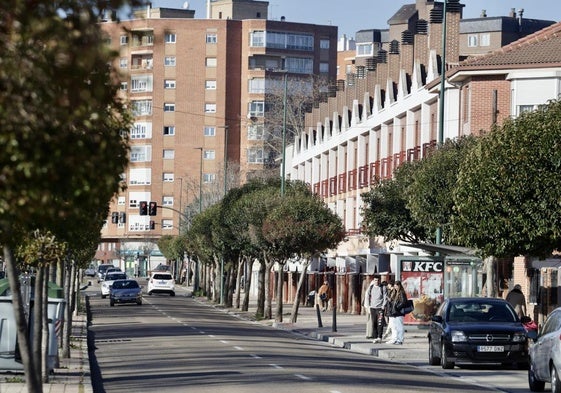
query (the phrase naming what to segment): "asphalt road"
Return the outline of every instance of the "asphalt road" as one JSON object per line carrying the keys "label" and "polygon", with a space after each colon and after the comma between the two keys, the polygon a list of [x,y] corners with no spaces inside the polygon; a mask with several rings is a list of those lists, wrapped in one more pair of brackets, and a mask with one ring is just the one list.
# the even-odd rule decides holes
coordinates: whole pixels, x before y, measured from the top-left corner
{"label": "asphalt road", "polygon": [[424,392],[492,392],[497,390],[451,376],[404,364],[391,362],[335,347],[329,344],[253,322],[242,320],[179,294],[175,298],[166,295],[144,296],[144,305],[118,305],[110,308],[108,299],[90,297],[92,323],[90,327],[90,343],[95,350],[90,353],[92,378],[95,392],[175,393],[184,392],[242,393],[263,392],[272,393],[291,392],[301,393]]}

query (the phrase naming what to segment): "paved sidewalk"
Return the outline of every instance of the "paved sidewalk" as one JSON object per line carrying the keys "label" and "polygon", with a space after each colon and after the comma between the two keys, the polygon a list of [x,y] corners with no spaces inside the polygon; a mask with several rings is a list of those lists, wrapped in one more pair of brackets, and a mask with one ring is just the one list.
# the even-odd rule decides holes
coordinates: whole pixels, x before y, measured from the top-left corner
{"label": "paved sidewalk", "polygon": [[[382,343],[374,344],[371,339],[365,339],[366,316],[344,313],[338,313],[334,314],[332,310],[318,313],[314,307],[308,307],[300,306],[296,323],[290,323],[292,304],[283,304],[283,321],[267,320],[256,321],[259,323],[299,334],[359,353],[373,356],[388,360],[417,365],[427,365],[428,347],[425,329],[415,326],[407,326],[403,345],[395,345]],[[60,358],[60,368],[55,369],[49,383],[44,385],[43,393],[93,393],[90,372],[87,343],[87,322],[85,314],[81,314],[73,318],[71,359]],[[205,298],[198,297],[197,301],[243,319],[250,320],[255,320],[255,301],[251,302],[248,312],[242,312],[236,309],[228,309],[210,302]],[[0,376],[0,393],[28,393],[25,383],[5,383],[5,374]],[[178,295],[190,297],[192,292],[189,288],[177,287]],[[23,375],[14,374],[9,376],[23,379]]]}

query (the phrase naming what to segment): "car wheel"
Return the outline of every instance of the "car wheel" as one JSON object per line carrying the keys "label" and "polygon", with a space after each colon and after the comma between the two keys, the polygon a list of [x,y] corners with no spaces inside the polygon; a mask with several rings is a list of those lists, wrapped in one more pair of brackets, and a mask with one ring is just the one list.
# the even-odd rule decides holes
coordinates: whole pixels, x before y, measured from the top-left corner
{"label": "car wheel", "polygon": [[105,299],[106,297],[106,295],[102,295],[104,294],[101,295],[102,299]]}
{"label": "car wheel", "polygon": [[544,391],[545,383],[544,381],[541,381],[537,379],[531,365],[530,364],[530,368],[528,370],[528,379],[529,389],[534,392],[540,392]]}
{"label": "car wheel", "polygon": [[142,305],[142,301],[140,299],[138,302],[137,300],[137,305],[140,305],[138,306]]}
{"label": "car wheel", "polygon": [[551,389],[552,393],[561,393],[561,380],[560,380],[558,372],[555,366],[555,365],[552,364],[550,373],[551,377],[550,376],[551,385]]}
{"label": "car wheel", "polygon": [[441,346],[441,365],[443,369],[452,369],[455,367],[455,363],[451,361],[449,361],[448,356],[447,357],[444,341]]}
{"label": "car wheel", "polygon": [[171,296],[175,296],[175,292],[171,292],[170,295]]}
{"label": "car wheel", "polygon": [[441,360],[439,357],[435,356],[434,351],[432,340],[429,340],[429,344],[428,349],[429,353],[428,356],[429,360],[429,364],[433,366],[440,364]]}
{"label": "car wheel", "polygon": [[148,292],[148,295],[151,296],[152,296],[152,292]]}
{"label": "car wheel", "polygon": [[114,307],[115,303],[114,300],[110,300],[110,306],[113,307]]}

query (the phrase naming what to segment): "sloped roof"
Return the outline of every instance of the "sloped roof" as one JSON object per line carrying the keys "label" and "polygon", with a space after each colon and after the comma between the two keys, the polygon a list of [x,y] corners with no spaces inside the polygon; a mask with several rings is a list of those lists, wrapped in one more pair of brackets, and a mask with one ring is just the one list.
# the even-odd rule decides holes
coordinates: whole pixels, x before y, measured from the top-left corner
{"label": "sloped roof", "polygon": [[460,63],[458,69],[505,66],[530,65],[546,65],[561,64],[561,21],[534,33],[529,35],[490,53],[485,55],[468,59]]}

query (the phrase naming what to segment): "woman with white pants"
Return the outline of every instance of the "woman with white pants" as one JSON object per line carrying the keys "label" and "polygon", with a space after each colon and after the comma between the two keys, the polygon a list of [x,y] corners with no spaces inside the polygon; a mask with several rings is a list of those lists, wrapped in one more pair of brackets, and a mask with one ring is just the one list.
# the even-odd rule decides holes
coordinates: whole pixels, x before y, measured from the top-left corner
{"label": "woman with white pants", "polygon": [[390,321],[392,335],[390,339],[387,343],[399,345],[403,344],[404,336],[404,323],[403,325],[404,316],[401,310],[406,306],[407,300],[407,296],[403,287],[400,281],[396,281],[393,287],[389,301],[390,303],[390,313],[389,317]]}

